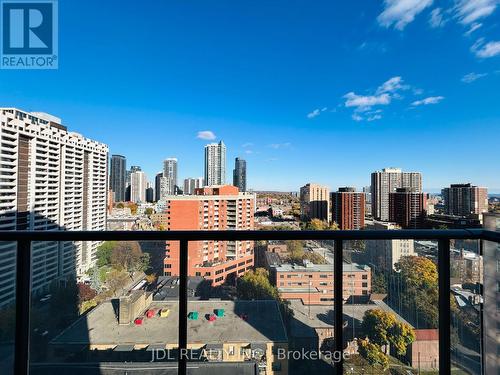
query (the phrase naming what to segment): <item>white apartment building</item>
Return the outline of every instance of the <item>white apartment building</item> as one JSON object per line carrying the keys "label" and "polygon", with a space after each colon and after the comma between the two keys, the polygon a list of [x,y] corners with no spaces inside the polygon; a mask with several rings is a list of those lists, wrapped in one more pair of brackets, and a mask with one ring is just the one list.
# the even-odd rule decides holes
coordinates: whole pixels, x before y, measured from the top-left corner
{"label": "white apartment building", "polygon": [[132,202],[137,203],[141,203],[146,202],[146,198],[147,178],[145,173],[141,171],[137,171],[130,174],[131,183],[130,188],[130,198]]}
{"label": "white apartment building", "polygon": [[163,177],[168,180],[167,184],[167,188],[166,195],[174,195],[176,192],[177,180],[178,160],[175,158],[168,158],[164,160]]}
{"label": "white apartment building", "polygon": [[[366,240],[366,251],[371,258],[371,263],[388,271],[395,270],[395,264],[400,261],[401,257],[408,256],[418,256],[415,252],[413,239],[387,239],[383,240]],[[394,230],[401,229],[398,225],[389,222],[367,221],[366,224],[365,229],[370,230]]]}
{"label": "white apartment building", "polygon": [[[0,230],[106,230],[108,146],[67,130],[59,118],[43,113],[32,113],[13,108],[0,108],[1,143],[0,150]],[[94,265],[96,258],[95,253],[99,242],[32,242],[32,285],[35,292],[48,286],[52,281],[72,275],[81,275]],[[16,243],[0,241],[0,305],[9,304],[15,297]]]}
{"label": "white apartment building", "polygon": [[199,188],[203,187],[204,183],[203,179],[204,178],[201,177],[197,178],[188,178],[184,179],[183,190],[183,194],[186,195],[193,195],[195,191],[196,188]]}
{"label": "white apartment building", "polygon": [[222,140],[218,143],[212,143],[205,146],[205,159],[204,180],[205,186],[210,186],[225,185],[226,179],[226,147]]}

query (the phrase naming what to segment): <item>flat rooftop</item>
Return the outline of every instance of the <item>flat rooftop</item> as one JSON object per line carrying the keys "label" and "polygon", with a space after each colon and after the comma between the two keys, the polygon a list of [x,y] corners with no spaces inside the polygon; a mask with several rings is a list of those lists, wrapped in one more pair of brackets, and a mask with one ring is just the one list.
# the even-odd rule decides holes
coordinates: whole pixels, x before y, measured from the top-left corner
{"label": "flat rooftop", "polygon": [[[287,336],[277,303],[273,300],[247,301],[228,301],[210,300],[206,301],[188,301],[188,311],[199,311],[198,320],[188,320],[188,344],[199,343],[205,344],[212,343],[240,342],[247,343],[287,342]],[[90,312],[79,319],[51,341],[53,345],[135,345],[178,344],[178,301],[153,301],[149,308],[167,308],[171,310],[167,318],[156,317],[144,320],[142,326],[137,326],[132,323],[128,325],[119,325],[115,311],[118,307],[118,300],[103,303]],[[212,322],[207,321],[206,316],[221,308],[225,310],[225,316]],[[246,321],[240,318],[241,313],[247,315]]]}
{"label": "flat rooftop", "polygon": [[[315,337],[314,329],[334,328],[334,311],[332,307],[327,305],[304,305],[301,300],[290,300],[290,307],[294,314],[291,323],[291,337]],[[344,304],[343,309],[344,321],[347,321],[348,325],[352,326],[353,318],[357,326],[361,322],[366,311],[373,309],[379,309],[393,313],[400,322],[410,324],[385,303],[377,300],[366,304]]]}
{"label": "flat rooftop", "polygon": [[[333,272],[333,264],[312,264],[312,263],[307,266],[296,264],[285,263],[275,268],[277,272],[292,272],[296,271],[305,272]],[[365,272],[370,270],[370,266],[353,263],[349,263],[343,262],[343,272]]]}

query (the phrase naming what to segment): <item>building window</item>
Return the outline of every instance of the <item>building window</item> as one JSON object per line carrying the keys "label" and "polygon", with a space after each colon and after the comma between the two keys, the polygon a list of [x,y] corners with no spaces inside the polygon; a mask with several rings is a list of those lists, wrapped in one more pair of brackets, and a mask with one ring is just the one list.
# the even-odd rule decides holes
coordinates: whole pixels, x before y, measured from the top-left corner
{"label": "building window", "polygon": [[272,365],[272,371],[279,372],[277,371],[281,371],[281,362],[273,362]]}

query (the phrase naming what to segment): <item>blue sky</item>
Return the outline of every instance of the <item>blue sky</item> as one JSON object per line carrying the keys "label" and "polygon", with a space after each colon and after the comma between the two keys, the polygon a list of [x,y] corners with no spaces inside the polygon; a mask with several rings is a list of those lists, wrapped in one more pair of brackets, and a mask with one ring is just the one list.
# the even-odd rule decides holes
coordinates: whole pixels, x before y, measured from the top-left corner
{"label": "blue sky", "polygon": [[111,152],[126,155],[128,165],[141,165],[152,180],[166,157],[178,157],[180,178],[203,175],[203,146],[210,140],[197,138],[199,132],[224,140],[228,148],[228,181],[237,155],[247,159],[249,187],[257,189],[296,190],[307,182],[321,182],[331,187],[368,185],[371,171],[390,166],[423,172],[424,186],[430,192],[451,183],[469,181],[500,193],[500,162],[498,143],[500,119],[500,8],[497,0],[435,1],[430,0],[340,1],[227,1],[77,1],[61,0],[59,4],[59,69],[54,71],[0,70],[0,106],[14,106],[30,111],[44,111],[63,118],[63,123],[75,131],[108,144]]}

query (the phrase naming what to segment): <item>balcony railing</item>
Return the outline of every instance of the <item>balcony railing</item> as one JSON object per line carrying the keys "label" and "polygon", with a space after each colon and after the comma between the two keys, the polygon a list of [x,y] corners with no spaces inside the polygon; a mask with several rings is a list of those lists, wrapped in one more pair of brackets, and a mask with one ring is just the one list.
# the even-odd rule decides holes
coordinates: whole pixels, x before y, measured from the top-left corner
{"label": "balcony railing", "polygon": [[[36,241],[180,241],[179,310],[178,344],[180,353],[187,351],[188,281],[188,243],[192,241],[215,240],[219,241],[296,240],[334,240],[334,325],[335,351],[343,352],[343,301],[342,297],[343,287],[343,240],[376,240],[399,239],[430,240],[438,240],[439,329],[439,374],[451,374],[450,337],[450,239],[475,240],[482,240],[500,243],[500,233],[481,229],[454,229],[452,230],[376,230],[354,231],[184,231],[12,231],[0,231],[0,241],[17,241],[16,315],[14,369],[16,375],[29,374],[30,353],[31,265],[31,242]],[[187,356],[178,355],[178,373],[183,375],[187,373]],[[343,374],[343,364],[341,360],[335,364],[335,374]]]}

